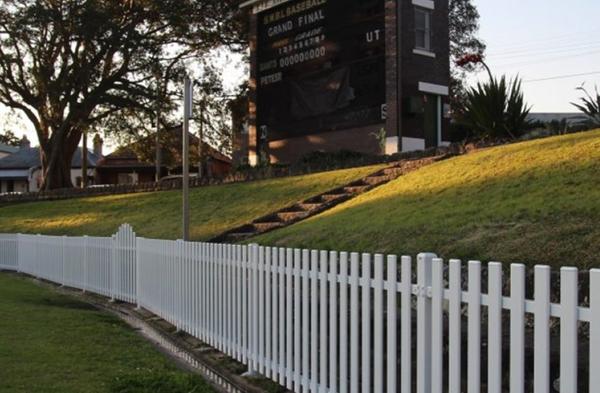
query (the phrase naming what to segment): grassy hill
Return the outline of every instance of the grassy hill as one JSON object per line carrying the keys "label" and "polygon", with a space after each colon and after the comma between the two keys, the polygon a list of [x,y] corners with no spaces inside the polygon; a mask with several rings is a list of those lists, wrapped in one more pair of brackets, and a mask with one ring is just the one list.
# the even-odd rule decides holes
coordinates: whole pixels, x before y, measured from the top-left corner
{"label": "grassy hill", "polygon": [[[105,236],[113,234],[123,222],[130,223],[138,235],[147,237],[173,239],[180,237],[181,231],[181,193],[177,191],[96,197],[61,201],[29,203],[0,207],[0,233],[35,233],[59,235],[84,235]],[[191,215],[191,237],[196,240],[205,240],[302,199],[319,194],[377,171],[382,166],[371,166],[302,176],[192,189],[190,197]]]}
{"label": "grassy hill", "polygon": [[410,174],[304,222],[253,239],[261,244],[405,254],[432,251],[445,258],[481,259],[485,261],[520,262],[531,264],[576,265],[585,268],[592,266],[600,267],[600,130],[492,148],[438,163]]}
{"label": "grassy hill", "polygon": [[35,392],[54,393],[77,392],[95,393],[136,392],[203,393],[216,392],[198,376],[179,369],[173,362],[117,317],[98,310],[84,301],[65,294],[60,294],[45,286],[37,284],[26,278],[2,273],[0,277],[0,344],[0,392],[23,393]]}

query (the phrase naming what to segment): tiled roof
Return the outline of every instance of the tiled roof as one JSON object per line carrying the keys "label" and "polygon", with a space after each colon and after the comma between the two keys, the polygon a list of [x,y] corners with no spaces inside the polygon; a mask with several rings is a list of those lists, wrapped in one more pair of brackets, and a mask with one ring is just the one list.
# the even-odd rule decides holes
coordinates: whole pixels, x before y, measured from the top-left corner
{"label": "tiled roof", "polygon": [[[0,159],[0,170],[5,169],[27,169],[39,167],[41,166],[39,148],[22,148],[14,153],[4,158]],[[78,148],[74,155],[72,162],[72,168],[81,168],[82,160],[82,149]],[[99,159],[93,152],[89,151],[88,154],[88,166],[92,168],[96,167],[97,162]]]}
{"label": "tiled roof", "polygon": [[[146,147],[153,151],[155,144],[155,134],[152,134],[128,145],[120,147],[110,154],[101,159],[97,166],[101,168],[133,168],[154,167],[154,160],[146,161],[139,157],[136,152],[140,147]],[[174,155],[176,166],[181,165],[181,156],[180,158],[182,139],[182,132],[181,127],[174,127],[166,131],[165,135],[168,139],[167,146],[163,145],[163,157],[170,153]],[[230,163],[231,159],[214,148],[207,143],[203,143],[203,147],[208,155],[213,159],[225,162]],[[190,146],[196,146],[199,142],[199,138],[190,132],[189,137]]]}
{"label": "tiled roof", "polygon": [[9,153],[15,153],[20,148],[12,146],[0,143],[0,152]]}

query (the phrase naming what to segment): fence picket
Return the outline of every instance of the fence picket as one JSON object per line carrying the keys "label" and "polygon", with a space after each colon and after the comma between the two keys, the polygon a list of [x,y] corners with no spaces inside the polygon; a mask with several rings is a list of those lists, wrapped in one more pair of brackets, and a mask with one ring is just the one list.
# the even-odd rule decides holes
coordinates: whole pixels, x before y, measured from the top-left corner
{"label": "fence picket", "polygon": [[[318,392],[318,377],[319,343],[318,339],[319,335],[319,315],[318,311],[319,297],[318,291],[319,287],[318,283],[319,265],[319,252],[312,249],[310,259],[310,353],[305,353],[307,365],[310,357],[310,391],[315,393]],[[306,306],[308,309],[308,300]],[[309,375],[307,370],[307,376]]]}
{"label": "fence picket", "polygon": [[461,322],[462,316],[462,278],[461,274],[462,266],[460,260],[450,260],[449,263],[449,352],[449,363],[448,374],[449,384],[449,393],[462,393],[461,385],[462,383],[461,374],[461,358],[462,336]]}
{"label": "fence picket", "polygon": [[294,358],[293,368],[294,372],[294,392],[300,392],[301,388],[301,339],[308,329],[302,329],[301,320],[301,291],[300,287],[301,269],[301,250],[295,248],[294,253],[294,274],[293,272],[294,280],[294,331],[293,335],[294,339],[294,346],[293,350]]}
{"label": "fence picket", "polygon": [[339,349],[340,353],[339,370],[340,374],[339,379],[340,393],[348,393],[348,319],[348,315],[349,311],[348,306],[348,290],[349,286],[348,267],[348,253],[343,251],[340,255],[340,295],[339,299],[340,307]]}
{"label": "fence picket", "polygon": [[389,256],[387,270],[387,345],[386,349],[387,355],[387,393],[397,393],[397,284],[398,279],[397,274],[397,256]]}
{"label": "fence picket", "polygon": [[384,380],[383,378],[384,372],[383,337],[384,332],[383,325],[383,316],[384,306],[383,302],[384,288],[384,256],[380,254],[376,254],[374,261],[374,287],[373,296],[374,300],[373,307],[373,339],[374,343],[373,348],[373,392],[378,393],[383,393]]}
{"label": "fence picket", "polygon": [[432,262],[432,345],[431,343],[432,359],[431,374],[432,378],[431,383],[431,393],[442,393],[444,377],[443,372],[443,362],[444,348],[443,343],[444,321],[443,317],[444,267],[444,263],[442,259],[435,258]]}
{"label": "fence picket", "polygon": [[359,256],[356,252],[351,254],[350,297],[350,379],[350,389],[351,393],[358,393],[359,389],[359,316]]}
{"label": "fence picket", "polygon": [[535,293],[534,350],[534,393],[546,393],[550,392],[550,333],[549,329],[550,317],[550,268],[546,266],[535,266]]}
{"label": "fence picket", "polygon": [[278,248],[272,248],[269,269],[270,298],[269,303],[271,304],[269,316],[271,320],[270,329],[266,336],[269,344],[267,360],[270,364],[270,369],[271,379],[278,381],[279,377],[278,361],[279,357],[279,347],[278,349],[279,338],[277,333],[279,330],[279,307],[278,280],[279,276],[278,265]]}
{"label": "fence picket", "polygon": [[561,315],[560,328],[561,332],[560,339],[560,392],[577,392],[578,348],[578,289],[578,270],[574,268],[561,268]]}
{"label": "fence picket", "polygon": [[525,296],[525,266],[521,264],[516,264],[511,266],[511,297],[510,320],[510,393],[524,393],[524,384],[525,378],[524,374],[525,360],[525,352],[524,347],[525,343],[524,334]]}
{"label": "fence picket", "polygon": [[411,393],[412,389],[412,372],[413,368],[412,363],[412,286],[412,258],[405,256],[401,260],[402,265],[401,268],[401,293],[401,358],[401,393]]}
{"label": "fence picket", "polygon": [[320,341],[319,348],[319,355],[320,353],[319,364],[320,368],[319,373],[319,392],[327,392],[328,377],[327,375],[328,369],[328,342],[327,344],[328,336],[327,324],[328,320],[328,282],[327,278],[328,272],[328,251],[321,251],[320,254],[320,297],[319,306],[320,310],[319,321],[319,337]]}
{"label": "fence picket", "polygon": [[362,297],[361,301],[362,327],[362,344],[361,348],[362,356],[362,363],[361,361],[362,373],[361,384],[363,392],[371,392],[371,255],[366,253],[362,255]]}
{"label": "fence picket", "polygon": [[337,270],[339,261],[337,252],[332,251],[329,256],[329,266],[330,270],[329,287],[329,301],[330,305],[329,318],[330,316],[329,325],[329,391],[335,392],[338,390],[337,386],[338,364],[339,360],[337,355],[338,349],[338,293],[337,289],[338,285],[338,274]]}
{"label": "fence picket", "polygon": [[431,390],[431,299],[426,295],[431,285],[431,274],[432,260],[437,256],[430,254],[419,254],[417,262],[418,275],[417,282],[419,291],[417,301],[417,393],[429,393]]}
{"label": "fence picket", "polygon": [[475,393],[481,391],[481,263],[478,261],[471,261],[468,265],[468,363],[468,393]]}
{"label": "fence picket", "polygon": [[294,365],[293,361],[294,347],[293,335],[294,329],[294,324],[295,306],[293,309],[294,299],[295,299],[292,285],[294,274],[294,255],[292,249],[285,249],[286,261],[285,262],[286,272],[286,356],[285,360],[286,370],[286,383],[285,385],[287,389],[293,389],[293,375]]}
{"label": "fence picket", "polygon": [[503,297],[502,290],[502,278],[503,276],[502,265],[498,263],[490,263],[488,266],[488,359],[488,393],[502,393],[502,320]]}

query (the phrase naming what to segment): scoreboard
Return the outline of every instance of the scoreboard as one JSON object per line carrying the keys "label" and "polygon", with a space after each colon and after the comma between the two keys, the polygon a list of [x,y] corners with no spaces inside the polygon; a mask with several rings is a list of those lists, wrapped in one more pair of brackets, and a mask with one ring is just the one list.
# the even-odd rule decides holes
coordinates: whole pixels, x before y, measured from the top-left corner
{"label": "scoreboard", "polygon": [[376,124],[384,121],[386,112],[385,75],[385,15],[384,0],[292,0],[258,14],[258,36],[256,57],[258,128],[263,138],[274,140]]}

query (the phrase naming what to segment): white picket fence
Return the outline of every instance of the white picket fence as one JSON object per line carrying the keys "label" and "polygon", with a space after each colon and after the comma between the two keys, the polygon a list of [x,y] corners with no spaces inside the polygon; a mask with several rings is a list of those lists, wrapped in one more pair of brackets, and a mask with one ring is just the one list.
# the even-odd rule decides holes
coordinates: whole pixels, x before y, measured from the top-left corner
{"label": "white picket fence", "polygon": [[[531,289],[524,265],[512,265],[506,281],[501,263],[470,262],[464,266],[458,259],[446,263],[432,254],[420,254],[414,264],[412,258],[352,253],[146,239],[137,237],[127,224],[112,238],[0,235],[0,268],[23,272],[52,282],[132,303],[148,310],[249,367],[249,372],[260,374],[295,392],[399,392],[438,393],[483,392],[598,392],[600,382],[600,269],[589,272],[589,292],[579,298],[579,272],[573,268],[560,269],[560,294],[553,293],[550,267],[536,266]],[[553,337],[551,326],[558,323],[560,335]],[[533,290],[531,299],[526,296],[526,289]],[[560,303],[551,303],[551,298],[560,298]],[[552,351],[557,340],[559,351]]]}

